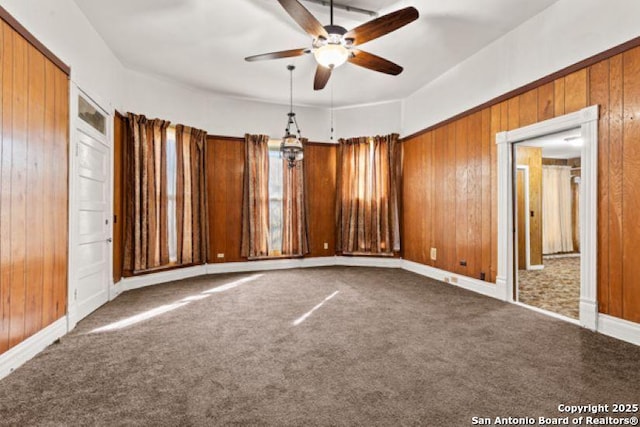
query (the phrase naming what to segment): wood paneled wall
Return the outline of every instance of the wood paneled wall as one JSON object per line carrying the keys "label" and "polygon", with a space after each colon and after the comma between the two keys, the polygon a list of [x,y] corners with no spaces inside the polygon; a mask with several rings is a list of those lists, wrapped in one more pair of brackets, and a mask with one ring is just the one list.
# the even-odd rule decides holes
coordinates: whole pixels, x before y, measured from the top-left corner
{"label": "wood paneled wall", "polygon": [[[309,233],[310,247],[310,257],[335,256],[335,210],[336,188],[336,163],[337,149],[335,145],[323,144],[309,144],[305,146],[304,158],[306,185]],[[323,248],[326,243],[327,249]]]}
{"label": "wood paneled wall", "polygon": [[[207,186],[209,206],[209,252],[207,262],[214,263],[247,261],[240,256],[242,224],[242,203],[244,160],[244,139],[210,136],[207,140],[206,158],[207,170]],[[336,146],[324,144],[308,144],[305,148],[305,168],[310,241],[310,256],[333,256],[335,252],[335,189],[336,167]],[[329,249],[323,249],[326,242]]]}
{"label": "wood paneled wall", "polygon": [[[517,153],[516,157],[518,165],[524,165],[528,166],[529,172],[529,212],[525,213],[529,216],[529,231],[530,265],[543,265],[542,218],[542,149],[540,148],[521,146],[517,145]],[[520,264],[519,268],[525,268],[526,264]],[[526,250],[523,246],[522,250]]]}
{"label": "wood paneled wall", "polygon": [[[598,262],[598,299],[600,312],[640,323],[640,229],[637,225],[640,208],[640,47],[634,47],[506,100],[486,107],[479,111],[405,140],[403,241],[405,258],[477,278],[481,272],[490,271],[489,279],[494,282],[497,263],[497,222],[495,134],[575,111],[592,104],[600,104],[599,137]],[[438,248],[438,259],[432,262],[428,256],[428,247]],[[467,268],[459,265],[461,259],[467,259]]]}
{"label": "wood paneled wall", "polygon": [[[228,138],[208,137],[206,149],[207,187],[208,196],[209,234],[209,250],[207,262],[212,263],[246,261],[241,255],[243,182],[244,164],[244,138]],[[219,253],[223,257],[218,257]]]}
{"label": "wood paneled wall", "polygon": [[6,23],[0,20],[0,134],[2,139],[0,157],[0,184],[1,190],[0,213],[0,353],[16,345],[65,315],[67,302],[68,182],[69,88],[67,75],[42,53]]}

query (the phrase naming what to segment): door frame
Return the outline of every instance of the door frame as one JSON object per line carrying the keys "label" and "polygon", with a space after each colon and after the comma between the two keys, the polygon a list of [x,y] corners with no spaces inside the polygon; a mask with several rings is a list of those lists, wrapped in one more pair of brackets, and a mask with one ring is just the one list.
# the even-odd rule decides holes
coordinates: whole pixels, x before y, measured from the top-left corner
{"label": "door frame", "polygon": [[[78,182],[77,178],[78,164],[76,152],[79,141],[78,128],[83,122],[78,115],[78,97],[81,96],[94,107],[105,115],[106,121],[106,132],[104,136],[87,124],[86,133],[100,139],[104,138],[108,146],[107,148],[110,157],[108,171],[109,188],[107,188],[109,228],[108,234],[112,239],[113,233],[113,140],[113,114],[109,113],[110,108],[105,108],[108,104],[98,100],[79,87],[74,81],[70,79],[69,118],[69,149],[68,153],[69,163],[68,228],[69,232],[68,239],[68,258],[67,273],[68,277],[67,298],[67,330],[71,331],[81,319],[78,315],[78,310],[76,298],[76,291],[78,283],[77,272],[77,249],[79,237],[75,226],[78,220]],[[112,280],[112,264],[113,252],[111,248],[107,252],[108,258],[107,263],[108,273],[108,300],[112,300],[116,295]]]}
{"label": "door frame", "polygon": [[581,250],[580,277],[581,281],[580,294],[579,323],[584,327],[596,331],[598,314],[597,299],[597,181],[598,159],[598,123],[599,109],[597,104],[578,111],[517,129],[496,134],[498,158],[498,267],[496,284],[498,293],[505,301],[514,301],[513,283],[514,279],[514,215],[513,185],[514,173],[513,144],[535,138],[580,127],[583,141],[582,154],[582,182],[580,206],[580,238]]}
{"label": "door frame", "polygon": [[[529,192],[530,188],[529,173],[529,165],[516,165],[516,170],[522,170],[524,182],[523,183],[524,193],[525,193],[524,197],[525,225],[525,270],[531,270],[530,253],[530,218],[529,214],[530,208],[530,196]],[[516,242],[518,237],[517,230],[517,223],[514,231]],[[514,209],[514,214],[517,214],[517,209]]]}

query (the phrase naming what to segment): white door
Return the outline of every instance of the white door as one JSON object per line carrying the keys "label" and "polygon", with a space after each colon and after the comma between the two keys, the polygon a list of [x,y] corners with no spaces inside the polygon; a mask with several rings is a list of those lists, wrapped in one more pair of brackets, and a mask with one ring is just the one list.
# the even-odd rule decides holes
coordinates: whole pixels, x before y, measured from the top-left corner
{"label": "white door", "polygon": [[111,257],[111,194],[110,190],[111,170],[111,150],[108,138],[108,116],[94,103],[78,92],[75,136],[75,186],[74,221],[71,225],[75,234],[74,243],[74,258],[75,270],[72,278],[75,285],[74,293],[70,296],[75,305],[74,321],[80,320],[109,300]]}

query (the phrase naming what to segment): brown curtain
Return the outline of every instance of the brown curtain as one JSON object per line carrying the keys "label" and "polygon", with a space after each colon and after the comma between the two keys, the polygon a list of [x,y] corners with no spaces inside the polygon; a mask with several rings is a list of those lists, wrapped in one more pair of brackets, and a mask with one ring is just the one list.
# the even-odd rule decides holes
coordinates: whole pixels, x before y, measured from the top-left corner
{"label": "brown curtain", "polygon": [[[303,255],[309,253],[309,243],[306,202],[305,201],[305,185],[304,162],[300,161],[296,162],[294,167],[288,167],[288,160],[283,160],[283,220],[282,255]],[[306,144],[306,139],[302,139],[303,144]]]}
{"label": "brown curtain", "polygon": [[166,157],[166,132],[169,122],[161,120],[148,120],[145,116],[129,113],[127,117],[127,135],[124,148],[126,181],[125,190],[125,239],[124,268],[127,272],[136,273],[159,267],[169,263],[169,254],[167,230]]}
{"label": "brown curtain", "polygon": [[205,157],[204,153],[207,133],[205,131],[182,125],[176,125],[176,206],[177,248],[177,264],[181,265],[198,264],[204,264],[206,257],[207,215]]}
{"label": "brown curtain", "polygon": [[391,255],[400,250],[399,215],[399,197],[401,173],[401,146],[398,142],[398,134],[385,136],[364,137],[341,140],[338,150],[338,186],[336,206],[337,250],[345,254],[362,254]]}
{"label": "brown curtain", "polygon": [[250,259],[268,256],[269,246],[269,199],[268,188],[269,166],[268,143],[269,137],[265,135],[253,135],[245,134],[245,157],[243,203],[242,234],[241,255]]}

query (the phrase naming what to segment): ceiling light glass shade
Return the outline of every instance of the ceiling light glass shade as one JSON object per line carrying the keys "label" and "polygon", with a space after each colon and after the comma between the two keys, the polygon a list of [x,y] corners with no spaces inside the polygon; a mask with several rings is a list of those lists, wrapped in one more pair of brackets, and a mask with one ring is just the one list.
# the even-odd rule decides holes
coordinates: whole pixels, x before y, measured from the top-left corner
{"label": "ceiling light glass shade", "polygon": [[288,134],[283,137],[280,147],[281,156],[288,161],[289,167],[293,167],[296,161],[299,161],[303,159],[303,145],[301,141],[294,134]]}
{"label": "ceiling light glass shade", "polygon": [[341,44],[336,44],[330,43],[315,49],[314,54],[316,61],[321,65],[327,68],[336,68],[345,63],[349,56],[349,51]]}

